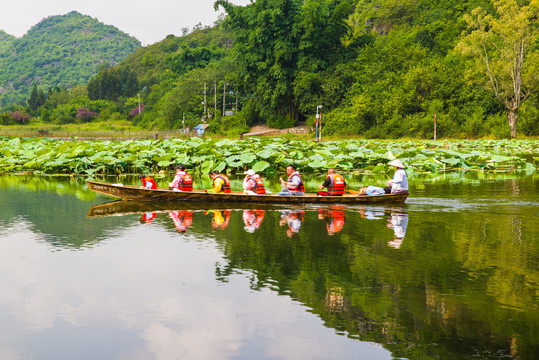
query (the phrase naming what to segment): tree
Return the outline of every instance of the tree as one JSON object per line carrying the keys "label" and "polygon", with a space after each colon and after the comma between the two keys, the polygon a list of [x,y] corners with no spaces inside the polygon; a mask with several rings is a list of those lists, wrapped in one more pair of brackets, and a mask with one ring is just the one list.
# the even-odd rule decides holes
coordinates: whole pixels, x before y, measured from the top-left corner
{"label": "tree", "polygon": [[252,94],[249,103],[254,104],[265,118],[280,117],[296,120],[310,110],[315,108],[322,91],[321,81],[329,74],[324,73],[331,66],[335,64],[343,48],[341,39],[349,30],[346,20],[353,10],[347,1],[339,0],[259,0],[246,6],[235,6],[224,0],[215,1],[215,8],[222,6],[228,15],[225,21],[225,26],[231,29],[236,37],[233,54],[240,69],[239,73],[248,94]]}
{"label": "tree", "polygon": [[40,106],[39,101],[37,86],[38,85],[34,84],[31,94],[28,100],[28,105],[30,109],[30,111],[35,112],[38,108]]}
{"label": "tree", "polygon": [[511,138],[516,138],[516,124],[522,102],[538,89],[539,51],[535,46],[538,39],[539,22],[537,20],[539,5],[539,0],[493,0],[492,4],[496,14],[490,14],[481,7],[473,10],[471,15],[465,15],[465,19],[468,24],[469,33],[463,37],[457,48],[462,54],[474,56],[475,60],[481,63],[474,68],[484,71],[481,81],[494,92],[496,97],[508,111],[508,122],[511,132]]}

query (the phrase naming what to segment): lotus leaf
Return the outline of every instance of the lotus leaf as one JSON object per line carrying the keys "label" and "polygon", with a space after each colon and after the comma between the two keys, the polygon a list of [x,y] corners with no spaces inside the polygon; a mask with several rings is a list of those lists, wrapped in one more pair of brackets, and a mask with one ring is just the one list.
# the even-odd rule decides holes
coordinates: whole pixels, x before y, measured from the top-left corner
{"label": "lotus leaf", "polygon": [[263,171],[269,167],[270,165],[268,162],[264,161],[258,161],[252,166],[252,170],[256,171],[254,172],[259,172]]}

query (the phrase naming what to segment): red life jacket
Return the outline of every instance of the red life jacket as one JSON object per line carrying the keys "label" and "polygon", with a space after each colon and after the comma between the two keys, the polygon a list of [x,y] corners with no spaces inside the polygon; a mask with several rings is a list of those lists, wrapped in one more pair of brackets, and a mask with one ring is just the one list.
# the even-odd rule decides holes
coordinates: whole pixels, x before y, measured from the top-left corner
{"label": "red life jacket", "polygon": [[219,176],[224,182],[224,184],[222,189],[224,193],[231,193],[231,189],[229,180],[227,176],[222,174],[220,174],[216,176],[212,181],[213,186],[215,187],[215,181]]}
{"label": "red life jacket", "polygon": [[178,184],[178,186],[179,190],[184,191],[193,191],[193,182],[192,178],[189,174],[185,173],[183,174],[179,174],[182,178],[182,182]]}
{"label": "red life jacket", "polygon": [[333,196],[338,195],[343,195],[345,191],[344,191],[346,184],[345,186],[345,181],[343,177],[339,174],[331,174],[327,176],[330,178],[331,182],[329,186],[327,187],[328,189],[328,194]]}
{"label": "red life jacket", "polygon": [[254,189],[252,190],[258,194],[264,194],[266,193],[265,189],[264,184],[261,178],[258,174],[255,175],[251,177],[251,178],[255,180],[256,184]]}
{"label": "red life jacket", "polygon": [[144,187],[147,188],[147,183],[151,183],[151,189],[157,189],[157,186],[155,182],[152,178],[148,176],[148,177],[143,178],[142,181]]}
{"label": "red life jacket", "polygon": [[294,191],[300,191],[305,192],[305,190],[303,182],[301,177],[297,171],[295,172],[289,176],[288,181],[289,184],[294,176],[295,176],[299,177],[300,181],[300,183],[297,188],[290,188],[290,186],[289,185],[289,190]]}

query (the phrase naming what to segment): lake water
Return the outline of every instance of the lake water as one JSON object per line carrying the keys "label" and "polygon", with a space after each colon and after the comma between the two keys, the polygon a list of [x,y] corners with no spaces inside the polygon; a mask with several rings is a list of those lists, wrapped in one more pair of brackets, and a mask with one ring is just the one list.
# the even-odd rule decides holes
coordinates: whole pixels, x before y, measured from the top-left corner
{"label": "lake water", "polygon": [[[83,180],[66,177],[0,176],[0,359],[398,359],[538,359],[539,351],[539,175],[456,173],[436,175],[415,175],[410,181],[411,195],[404,205],[353,206],[344,208],[256,207],[241,204],[217,207],[207,204],[152,204],[140,207],[90,192]],[[348,178],[353,186],[381,180],[362,177]],[[129,183],[133,178],[111,178],[106,181]],[[311,177],[309,184],[320,183],[324,179]]]}

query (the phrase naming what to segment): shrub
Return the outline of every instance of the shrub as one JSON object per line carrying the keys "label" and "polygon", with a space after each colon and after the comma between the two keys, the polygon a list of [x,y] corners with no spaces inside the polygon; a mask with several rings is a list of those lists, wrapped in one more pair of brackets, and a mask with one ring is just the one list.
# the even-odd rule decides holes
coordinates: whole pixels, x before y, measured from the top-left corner
{"label": "shrub", "polygon": [[276,115],[271,116],[267,119],[267,123],[268,127],[273,128],[281,129],[294,127],[295,123],[295,120],[291,117],[286,115],[282,116],[284,115],[274,114]]}

